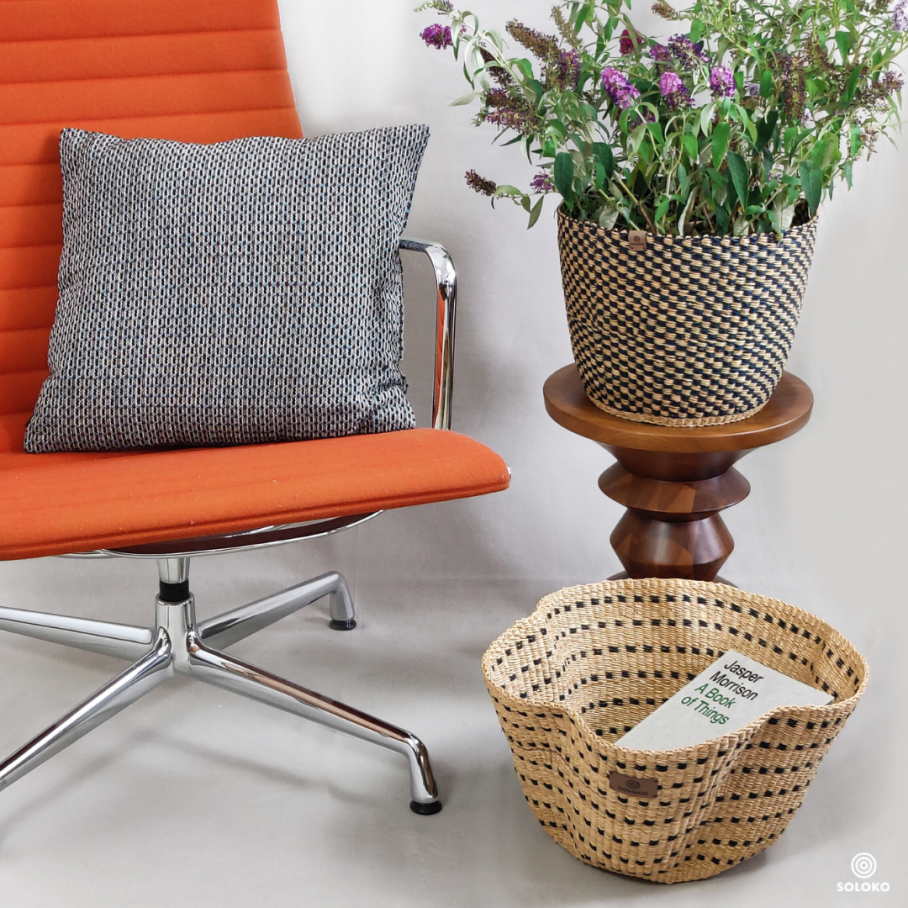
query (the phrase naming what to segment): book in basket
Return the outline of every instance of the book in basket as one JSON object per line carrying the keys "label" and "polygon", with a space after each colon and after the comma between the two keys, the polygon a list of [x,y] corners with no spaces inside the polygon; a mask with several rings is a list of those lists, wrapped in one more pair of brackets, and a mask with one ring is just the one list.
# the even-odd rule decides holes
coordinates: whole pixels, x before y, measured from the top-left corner
{"label": "book in basket", "polygon": [[660,751],[696,745],[744,727],[776,707],[788,706],[823,705],[831,702],[832,696],[789,677],[733,650],[728,651],[617,741],[617,746],[638,750]]}

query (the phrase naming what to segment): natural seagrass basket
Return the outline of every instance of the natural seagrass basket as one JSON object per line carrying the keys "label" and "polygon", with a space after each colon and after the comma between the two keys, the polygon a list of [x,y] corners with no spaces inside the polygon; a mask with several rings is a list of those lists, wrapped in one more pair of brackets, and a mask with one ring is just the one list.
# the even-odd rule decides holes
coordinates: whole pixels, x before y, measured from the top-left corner
{"label": "natural seagrass basket", "polygon": [[[652,579],[613,581],[565,589],[542,598],[533,615],[519,621],[492,643],[482,659],[483,671],[527,801],[548,834],[580,860],[600,868],[665,883],[695,880],[715,875],[764,850],[778,838],[801,803],[823,757],[864,692],[869,668],[853,646],[824,621],[785,603],[720,584],[684,580]],[[778,707],[744,728],[696,746],[660,752],[627,750],[613,743],[730,648],[835,697],[828,706]],[[613,781],[625,788],[649,789],[649,795],[633,797],[611,787]]]}
{"label": "natural seagrass basket", "polygon": [[589,399],[603,411],[631,420],[670,426],[704,426],[734,422],[755,414],[768,400],[779,381],[793,341],[814,249],[817,219],[793,227],[780,237],[766,233],[741,237],[656,235],[604,229],[589,221],[578,221],[559,210],[558,234],[564,292],[574,358]]}

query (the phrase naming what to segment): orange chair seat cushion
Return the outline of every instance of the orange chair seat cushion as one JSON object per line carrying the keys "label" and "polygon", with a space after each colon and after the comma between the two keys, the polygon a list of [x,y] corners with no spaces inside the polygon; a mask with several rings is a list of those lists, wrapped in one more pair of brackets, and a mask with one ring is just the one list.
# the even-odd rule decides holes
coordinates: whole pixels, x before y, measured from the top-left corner
{"label": "orange chair seat cushion", "polygon": [[18,450],[0,454],[0,559],[17,559],[143,544],[253,529],[258,527],[350,515],[495,492],[508,487],[508,468],[498,455],[476,441],[450,431],[415,429],[383,434],[254,446],[98,453],[25,454]]}

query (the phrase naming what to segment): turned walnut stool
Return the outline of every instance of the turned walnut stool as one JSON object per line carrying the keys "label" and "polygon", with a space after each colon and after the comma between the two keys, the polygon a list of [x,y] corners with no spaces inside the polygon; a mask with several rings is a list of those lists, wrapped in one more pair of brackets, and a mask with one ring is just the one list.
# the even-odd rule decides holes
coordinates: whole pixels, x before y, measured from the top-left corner
{"label": "turned walnut stool", "polygon": [[610,579],[654,577],[714,580],[735,544],[719,512],[742,501],[750,492],[749,482],[733,465],[753,449],[779,441],[799,431],[809,420],[814,397],[807,384],[785,371],[777,388],[765,406],[751,418],[725,425],[690,428],[664,427],[625,420],[603,412],[587,399],[574,364],[556,371],[543,385],[546,410],[555,422],[574,433],[595,440],[618,460],[600,476],[599,487],[606,496],[628,508],[609,538],[626,572]]}

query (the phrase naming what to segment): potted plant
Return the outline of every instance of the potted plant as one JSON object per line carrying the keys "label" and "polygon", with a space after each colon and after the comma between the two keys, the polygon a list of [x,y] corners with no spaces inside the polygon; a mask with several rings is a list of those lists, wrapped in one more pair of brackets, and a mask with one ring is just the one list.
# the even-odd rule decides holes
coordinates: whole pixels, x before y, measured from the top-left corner
{"label": "potted plant", "polygon": [[514,19],[505,31],[523,50],[514,57],[497,31],[482,29],[476,16],[438,0],[418,9],[433,9],[448,21],[427,26],[421,36],[428,46],[450,50],[462,61],[471,92],[453,104],[479,103],[475,124],[489,124],[538,168],[527,191],[493,182],[470,170],[466,183],[493,200],[507,198],[527,209],[531,227],[539,218],[546,194],[559,195],[558,236],[572,348],[588,397],[603,410],[633,420],[669,425],[710,425],[743,420],[765,404],[777,384],[791,346],[812,257],[818,207],[843,181],[850,189],[854,164],[897,126],[903,80],[893,62],[908,42],[908,0],[696,0],[682,12],[660,1],[652,9],[669,22],[685,21],[687,29],[662,40],[643,34],[630,19],[630,0],[572,0],[553,7],[554,34],[541,33]]}

